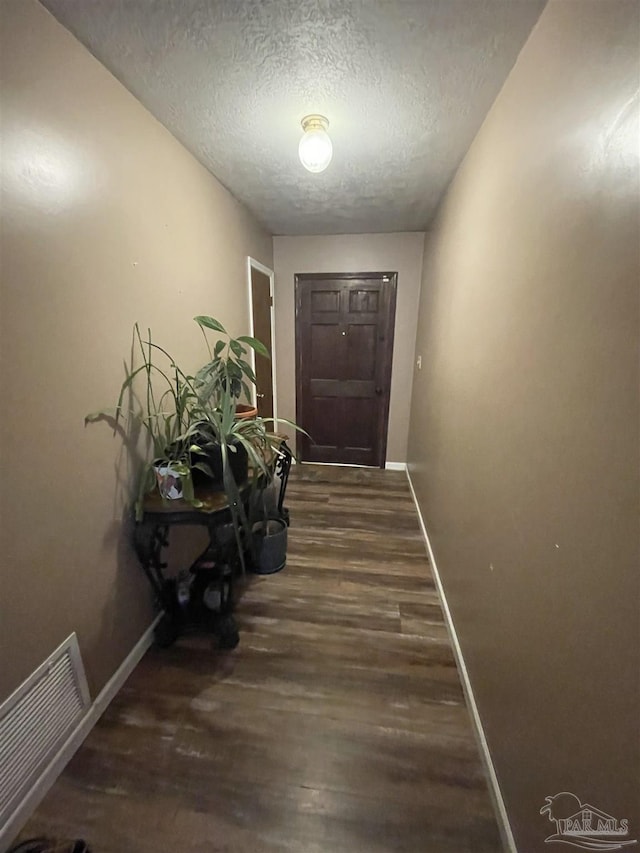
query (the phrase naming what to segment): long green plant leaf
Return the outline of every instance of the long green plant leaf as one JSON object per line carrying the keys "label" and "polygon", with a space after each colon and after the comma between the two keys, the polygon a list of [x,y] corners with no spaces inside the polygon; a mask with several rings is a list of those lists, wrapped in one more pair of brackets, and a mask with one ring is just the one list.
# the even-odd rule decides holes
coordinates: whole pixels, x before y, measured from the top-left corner
{"label": "long green plant leaf", "polygon": [[231,349],[238,359],[244,354],[246,354],[246,349],[236,340],[231,339],[229,343]]}
{"label": "long green plant leaf", "polygon": [[240,367],[244,373],[254,385],[256,382],[256,377],[253,369],[249,363],[239,358],[238,359],[238,363]]}
{"label": "long green plant leaf", "polygon": [[219,321],[209,316],[199,315],[194,318],[195,322],[199,324],[199,325],[224,334],[227,334],[226,330]]}
{"label": "long green plant leaf", "polygon": [[251,336],[240,336],[235,340],[245,343],[253,349],[257,353],[270,360],[271,358],[270,354],[265,345],[257,339]]}
{"label": "long green plant leaf", "polygon": [[282,417],[278,417],[277,420],[273,418],[263,418],[264,423],[271,423],[275,426],[277,422],[277,425],[284,424],[290,427],[296,431],[301,433],[311,438],[308,432],[303,428],[294,422]]}

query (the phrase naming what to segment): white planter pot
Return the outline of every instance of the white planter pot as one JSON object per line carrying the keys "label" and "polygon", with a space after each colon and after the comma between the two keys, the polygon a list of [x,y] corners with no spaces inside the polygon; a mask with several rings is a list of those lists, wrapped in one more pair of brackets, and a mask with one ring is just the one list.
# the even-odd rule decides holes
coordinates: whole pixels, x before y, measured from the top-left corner
{"label": "white planter pot", "polygon": [[184,478],[183,467],[175,468],[170,465],[164,465],[154,466],[158,488],[161,495],[164,499],[175,500],[183,497],[183,482]]}

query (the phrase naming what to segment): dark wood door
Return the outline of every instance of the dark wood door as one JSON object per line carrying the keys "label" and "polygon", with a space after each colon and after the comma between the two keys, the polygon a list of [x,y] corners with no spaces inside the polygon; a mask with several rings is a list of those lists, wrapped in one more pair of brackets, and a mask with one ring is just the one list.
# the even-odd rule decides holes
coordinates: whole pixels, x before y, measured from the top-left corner
{"label": "dark wood door", "polygon": [[300,274],[296,276],[296,330],[297,419],[313,439],[302,437],[297,442],[302,461],[357,464],[384,467],[385,462],[395,311],[396,273],[363,273],[359,274]]}
{"label": "dark wood door", "polygon": [[[270,279],[268,275],[251,266],[251,286],[253,329],[254,336],[263,343],[272,357],[271,310]],[[259,416],[266,418],[272,418],[274,413],[272,363],[263,356],[256,354],[255,359],[256,389],[256,403]]]}

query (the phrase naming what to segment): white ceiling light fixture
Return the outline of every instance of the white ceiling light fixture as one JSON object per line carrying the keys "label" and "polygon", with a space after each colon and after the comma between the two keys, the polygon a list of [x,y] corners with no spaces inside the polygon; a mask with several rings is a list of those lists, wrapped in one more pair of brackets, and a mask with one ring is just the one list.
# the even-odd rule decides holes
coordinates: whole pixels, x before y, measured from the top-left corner
{"label": "white ceiling light fixture", "polygon": [[321,115],[313,114],[303,118],[301,122],[304,134],[300,141],[298,151],[300,160],[305,169],[313,173],[318,173],[324,171],[331,161],[333,152],[331,140],[327,132],[329,123],[327,118]]}

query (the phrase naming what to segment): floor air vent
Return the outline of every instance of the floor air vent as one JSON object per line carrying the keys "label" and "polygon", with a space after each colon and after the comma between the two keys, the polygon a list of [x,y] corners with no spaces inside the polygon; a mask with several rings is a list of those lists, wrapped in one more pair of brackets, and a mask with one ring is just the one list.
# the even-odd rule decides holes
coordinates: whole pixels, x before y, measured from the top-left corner
{"label": "floor air vent", "polygon": [[28,792],[87,711],[90,704],[89,692],[75,632],[0,706],[0,831]]}

